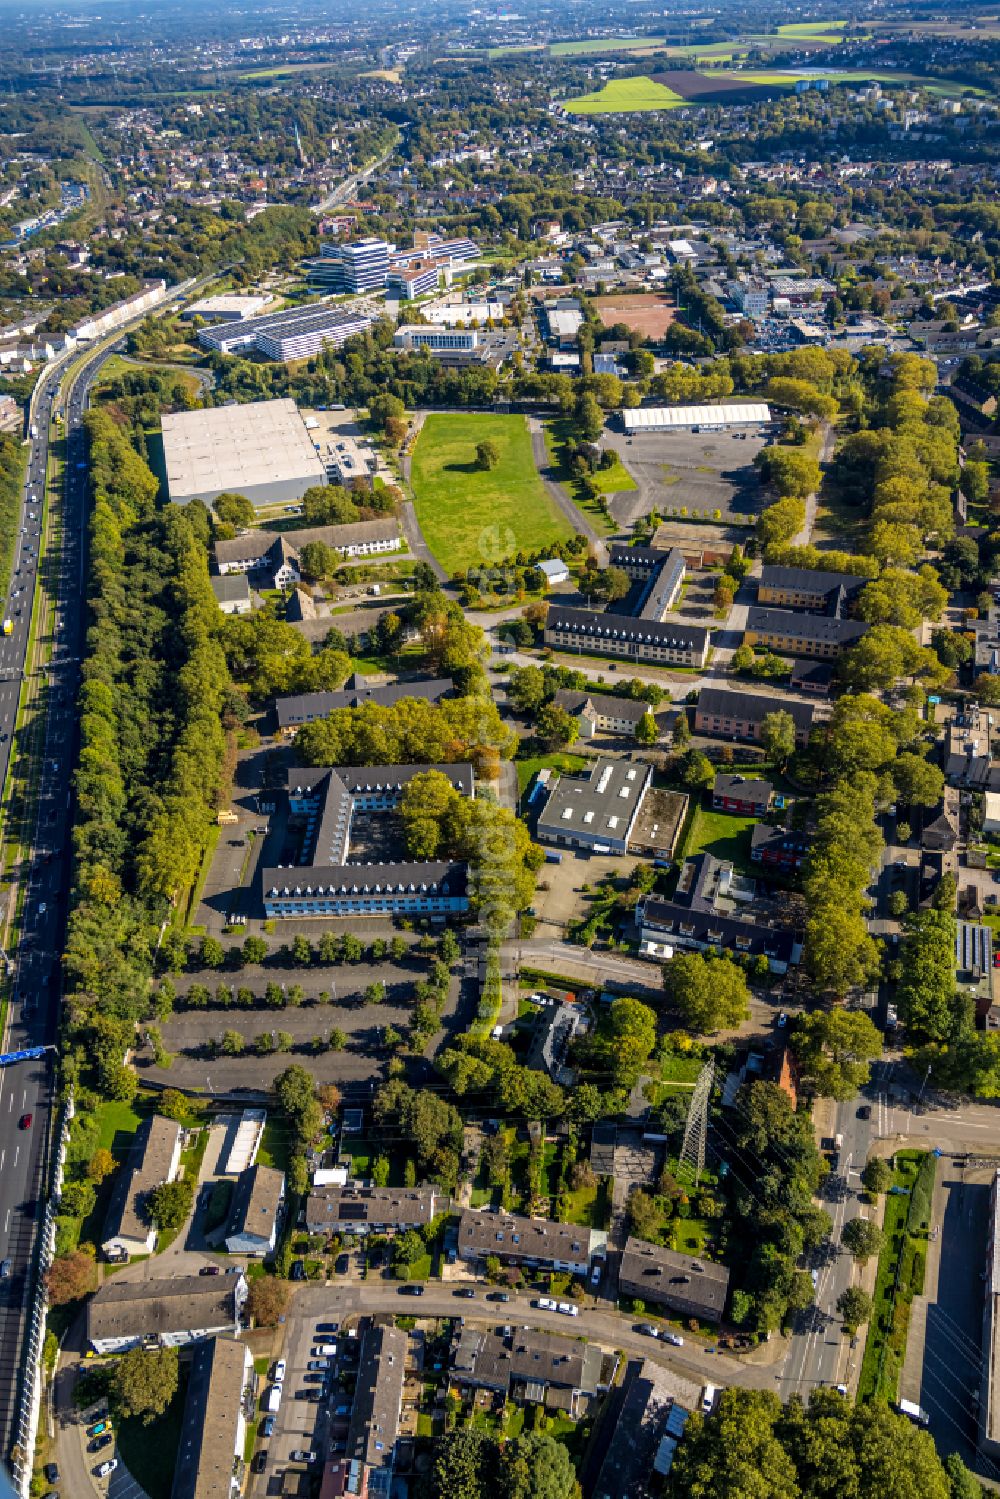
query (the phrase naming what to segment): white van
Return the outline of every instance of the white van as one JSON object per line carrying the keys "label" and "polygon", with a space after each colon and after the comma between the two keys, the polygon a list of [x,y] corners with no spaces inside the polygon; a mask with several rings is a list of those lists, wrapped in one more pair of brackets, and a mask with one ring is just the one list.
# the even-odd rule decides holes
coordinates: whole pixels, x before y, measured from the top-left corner
{"label": "white van", "polygon": [[266,1402],[266,1408],[269,1413],[276,1413],[280,1406],[282,1391],[282,1386],[279,1384],[273,1384],[269,1390]]}
{"label": "white van", "polygon": [[711,1414],[717,1397],[719,1392],[717,1387],[711,1384],[707,1384],[704,1388],[701,1401],[701,1411],[706,1416]]}
{"label": "white van", "polygon": [[559,1302],[557,1308],[558,1312],[562,1314],[575,1317],[579,1315],[579,1307],[575,1305],[563,1302]]}

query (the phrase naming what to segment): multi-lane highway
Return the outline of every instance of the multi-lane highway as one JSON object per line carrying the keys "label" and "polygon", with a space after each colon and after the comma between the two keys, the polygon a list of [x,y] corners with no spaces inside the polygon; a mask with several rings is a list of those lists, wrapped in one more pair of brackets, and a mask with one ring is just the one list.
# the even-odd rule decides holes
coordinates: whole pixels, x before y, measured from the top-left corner
{"label": "multi-lane highway", "polygon": [[[71,775],[76,753],[75,704],[85,623],[84,569],[87,484],[84,418],[91,387],[104,363],[120,345],[121,336],[97,347],[86,357],[62,361],[41,375],[32,406],[30,448],[11,578],[0,583],[8,591],[0,617],[11,619],[11,635],[0,635],[0,772],[5,789],[11,761],[30,784],[30,795],[21,808],[22,826],[7,830],[7,854],[19,847],[19,858],[0,885],[6,911],[20,908],[10,955],[11,1001],[0,1049],[10,1051],[45,1045],[53,1049],[47,1056],[0,1071],[0,1434],[3,1456],[20,1455],[30,1446],[24,1398],[25,1336],[34,1294],[53,1114],[54,1058],[59,1023],[60,957],[64,943],[70,881]],[[60,411],[64,422],[63,483],[50,489],[48,515],[43,511],[51,424]],[[164,307],[210,281],[211,276],[176,287]],[[22,682],[31,708],[19,729],[17,719]],[[5,823],[11,812],[9,800],[0,810]],[[34,640],[30,629],[36,591]]]}

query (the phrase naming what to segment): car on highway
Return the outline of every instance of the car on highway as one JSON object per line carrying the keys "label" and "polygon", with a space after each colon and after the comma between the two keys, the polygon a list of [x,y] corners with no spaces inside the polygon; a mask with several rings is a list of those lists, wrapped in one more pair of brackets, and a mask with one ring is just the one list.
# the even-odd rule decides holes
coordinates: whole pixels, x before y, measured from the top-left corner
{"label": "car on highway", "polygon": [[112,1458],[99,1465],[95,1471],[98,1478],[102,1479],[108,1477],[117,1470],[118,1462],[117,1458]]}
{"label": "car on highway", "polygon": [[26,1112],[20,1117],[18,1127],[22,1130],[26,1130],[31,1127],[33,1120],[33,1114],[30,1112]]}
{"label": "car on highway", "polygon": [[424,1291],[424,1286],[416,1284],[406,1284],[399,1287],[398,1294],[409,1296],[422,1296]]}

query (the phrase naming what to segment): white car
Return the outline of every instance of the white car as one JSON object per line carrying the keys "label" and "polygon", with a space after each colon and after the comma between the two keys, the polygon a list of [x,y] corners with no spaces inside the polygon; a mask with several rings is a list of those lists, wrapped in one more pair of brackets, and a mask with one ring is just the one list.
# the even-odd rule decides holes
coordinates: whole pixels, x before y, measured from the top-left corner
{"label": "white car", "polygon": [[286,1362],[283,1358],[276,1362],[274,1373],[274,1384],[281,1384],[284,1380],[286,1372]]}
{"label": "white car", "polygon": [[113,1458],[100,1465],[97,1469],[97,1476],[102,1479],[111,1475],[118,1468],[118,1460]]}
{"label": "white car", "polygon": [[336,1343],[324,1343],[313,1346],[311,1354],[315,1357],[331,1357],[336,1355],[337,1349]]}
{"label": "white car", "polygon": [[562,1314],[575,1317],[579,1315],[579,1307],[575,1305],[563,1302],[559,1302],[557,1306],[558,1312]]}
{"label": "white car", "polygon": [[679,1335],[666,1331],[662,1331],[659,1335],[661,1340],[674,1346],[680,1347],[684,1346],[684,1339]]}
{"label": "white car", "polygon": [[558,1310],[558,1303],[554,1300],[547,1298],[540,1298],[537,1303],[538,1309],[550,1311],[554,1311]]}

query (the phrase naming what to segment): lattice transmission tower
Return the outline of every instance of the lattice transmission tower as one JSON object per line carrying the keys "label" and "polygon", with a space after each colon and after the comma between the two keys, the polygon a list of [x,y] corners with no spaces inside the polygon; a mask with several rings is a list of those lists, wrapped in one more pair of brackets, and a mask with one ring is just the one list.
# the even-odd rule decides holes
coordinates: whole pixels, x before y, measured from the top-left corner
{"label": "lattice transmission tower", "polygon": [[713,1057],[703,1067],[696,1082],[686,1119],[679,1161],[680,1166],[686,1163],[694,1170],[696,1186],[705,1168],[705,1163],[708,1128],[708,1109],[714,1077],[715,1063]]}

